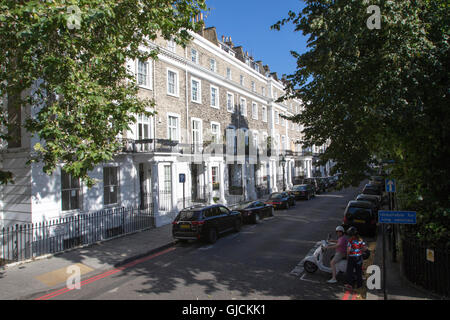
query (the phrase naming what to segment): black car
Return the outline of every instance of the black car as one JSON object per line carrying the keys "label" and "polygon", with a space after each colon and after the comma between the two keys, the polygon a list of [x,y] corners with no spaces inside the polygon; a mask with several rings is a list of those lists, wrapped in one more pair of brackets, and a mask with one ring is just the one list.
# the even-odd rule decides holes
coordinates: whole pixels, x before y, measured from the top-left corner
{"label": "black car", "polygon": [[213,243],[216,241],[219,235],[225,232],[233,230],[239,233],[242,223],[242,217],[240,212],[236,211],[232,211],[222,205],[218,204],[216,205],[191,207],[181,210],[173,222],[172,234],[175,239],[184,240],[196,240],[201,239]]}
{"label": "black car", "polygon": [[344,219],[343,223],[346,229],[352,226],[356,227],[359,233],[362,235],[374,236],[376,233],[376,225],[377,221],[376,216],[376,210],[374,206],[371,202],[365,201],[350,201],[347,206],[344,213]]}
{"label": "black car", "polygon": [[280,208],[289,209],[290,206],[295,206],[295,198],[288,193],[286,192],[275,192],[274,194],[273,192],[265,202],[263,203],[271,205],[276,209]]}
{"label": "black car", "polygon": [[296,200],[301,199],[305,199],[309,200],[311,197],[315,196],[315,194],[313,186],[308,184],[303,184],[299,185],[294,185],[291,190],[290,193],[294,196]]}
{"label": "black car", "polygon": [[382,192],[381,187],[380,185],[370,184],[366,184],[362,191],[362,194],[371,195],[377,196],[379,198],[379,202],[383,201],[382,200]]}
{"label": "black car", "polygon": [[359,194],[356,198],[355,200],[360,201],[368,201],[372,203],[377,211],[380,209],[380,205],[381,205],[379,201],[379,197],[375,195],[361,194]]}
{"label": "black car", "polygon": [[256,224],[261,220],[267,217],[273,216],[273,206],[269,204],[264,203],[260,201],[250,201],[238,205],[232,208],[234,211],[238,211],[242,214],[243,222],[247,222]]}
{"label": "black car", "polygon": [[382,176],[371,176],[370,179],[369,184],[374,185],[379,185],[381,190],[385,188],[385,178]]}
{"label": "black car", "polygon": [[302,184],[308,184],[313,186],[315,194],[316,193],[320,193],[321,191],[321,186],[320,186],[318,181],[314,178],[305,178],[307,179],[303,179]]}

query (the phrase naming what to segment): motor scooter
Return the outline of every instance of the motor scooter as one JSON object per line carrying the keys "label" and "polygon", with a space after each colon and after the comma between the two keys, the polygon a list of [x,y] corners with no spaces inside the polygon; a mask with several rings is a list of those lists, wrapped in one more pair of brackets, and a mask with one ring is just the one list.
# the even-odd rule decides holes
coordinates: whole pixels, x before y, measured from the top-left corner
{"label": "motor scooter", "polygon": [[[328,246],[331,235],[329,235],[327,240],[322,240],[317,243],[318,247],[312,251],[313,253],[306,256],[303,261],[303,266],[305,271],[309,273],[314,273],[318,270],[328,273],[332,273],[332,270],[330,264],[331,261],[334,256],[334,250],[325,250],[325,247]],[[342,273],[346,273],[347,267],[347,260],[342,258],[336,265],[336,274]],[[368,250],[363,253],[363,259],[366,260],[370,255],[370,251]]]}

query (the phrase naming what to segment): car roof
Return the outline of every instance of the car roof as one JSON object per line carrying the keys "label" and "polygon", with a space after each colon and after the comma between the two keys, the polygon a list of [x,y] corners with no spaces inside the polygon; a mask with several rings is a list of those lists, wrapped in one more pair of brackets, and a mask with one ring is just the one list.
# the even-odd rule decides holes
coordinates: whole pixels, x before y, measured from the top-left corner
{"label": "car roof", "polygon": [[367,201],[361,201],[353,200],[348,202],[348,207],[355,207],[368,208],[372,208],[372,203]]}
{"label": "car roof", "polygon": [[374,199],[378,199],[378,196],[376,195],[360,194],[356,196],[358,197],[356,198],[361,198]]}
{"label": "car roof", "polygon": [[205,209],[209,209],[210,208],[224,206],[220,204],[214,204],[212,205],[197,205],[183,209],[185,211],[201,211]]}

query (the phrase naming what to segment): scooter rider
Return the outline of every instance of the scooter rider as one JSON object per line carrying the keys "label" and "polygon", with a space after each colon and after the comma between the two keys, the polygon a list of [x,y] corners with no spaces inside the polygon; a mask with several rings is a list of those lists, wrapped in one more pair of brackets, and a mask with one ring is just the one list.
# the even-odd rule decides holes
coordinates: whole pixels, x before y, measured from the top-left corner
{"label": "scooter rider", "polygon": [[342,226],[338,226],[337,228],[336,226],[336,231],[338,238],[338,240],[331,240],[328,242],[337,243],[334,245],[330,245],[324,248],[325,249],[333,249],[337,250],[333,258],[330,263],[330,264],[332,271],[332,278],[327,282],[330,283],[335,283],[337,282],[336,277],[336,264],[341,260],[345,258],[347,253],[347,239],[345,235],[345,231],[343,227]]}

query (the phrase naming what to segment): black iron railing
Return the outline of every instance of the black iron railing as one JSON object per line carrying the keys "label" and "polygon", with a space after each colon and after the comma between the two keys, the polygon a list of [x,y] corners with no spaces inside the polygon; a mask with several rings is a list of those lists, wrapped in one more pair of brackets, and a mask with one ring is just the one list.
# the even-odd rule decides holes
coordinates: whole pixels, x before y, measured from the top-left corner
{"label": "black iron railing", "polygon": [[154,216],[151,208],[145,209],[129,207],[131,208],[121,208],[107,209],[88,214],[81,214],[74,216],[31,224],[23,224],[5,228],[0,231],[0,265],[15,262],[22,261],[38,257],[47,254],[56,253],[79,246],[92,244],[101,241],[154,227]]}
{"label": "black iron railing", "polygon": [[[415,240],[407,239],[402,239],[403,265],[404,274],[408,280],[415,284],[420,286],[435,293],[446,297],[450,297],[450,248],[435,248],[429,247]],[[433,254],[427,258],[427,249],[432,250]]]}

